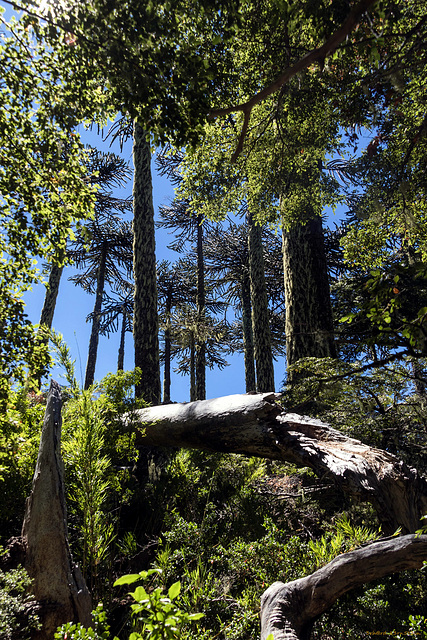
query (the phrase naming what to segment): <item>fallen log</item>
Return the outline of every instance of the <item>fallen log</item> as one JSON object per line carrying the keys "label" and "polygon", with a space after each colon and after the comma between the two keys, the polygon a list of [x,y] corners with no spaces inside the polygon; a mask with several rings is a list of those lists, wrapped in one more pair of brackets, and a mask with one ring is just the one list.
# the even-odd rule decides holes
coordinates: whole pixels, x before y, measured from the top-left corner
{"label": "fallen log", "polygon": [[40,606],[38,611],[42,624],[42,629],[33,635],[33,640],[52,640],[57,627],[69,621],[80,622],[89,627],[91,622],[91,598],[78,566],[73,562],[68,542],[66,505],[65,501],[62,460],[60,451],[61,433],[61,395],[60,386],[52,380],[48,396],[36,467],[33,479],[32,490],[26,504],[26,510],[21,534],[25,550],[25,558],[24,565],[33,582],[32,592]]}
{"label": "fallen log", "polygon": [[365,547],[338,556],[326,565],[309,576],[287,583],[275,582],[265,591],[261,599],[261,640],[265,640],[272,633],[274,640],[309,640],[314,623],[319,616],[329,609],[341,595],[365,583],[382,578],[393,573],[422,567],[427,558],[427,535],[408,535],[401,537],[377,541]]}
{"label": "fallen log", "polygon": [[136,427],[138,444],[142,446],[171,446],[241,454],[291,462],[302,467],[309,467],[322,477],[326,477],[351,496],[363,501],[369,501],[375,508],[385,534],[392,534],[400,527],[403,533],[414,533],[420,526],[420,519],[427,511],[427,480],[395,456],[385,451],[371,447],[334,429],[318,420],[294,414],[286,414],[277,401],[281,397],[273,393],[242,394],[188,403],[164,405],[139,410],[125,418],[130,428]]}

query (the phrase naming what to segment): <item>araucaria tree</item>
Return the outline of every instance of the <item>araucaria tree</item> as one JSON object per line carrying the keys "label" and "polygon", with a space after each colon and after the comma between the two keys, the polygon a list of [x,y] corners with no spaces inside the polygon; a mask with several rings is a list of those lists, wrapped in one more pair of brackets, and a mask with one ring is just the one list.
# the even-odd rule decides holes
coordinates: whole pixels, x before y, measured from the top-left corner
{"label": "araucaria tree", "polygon": [[85,228],[85,232],[69,245],[68,255],[77,267],[85,270],[69,279],[83,288],[88,292],[95,294],[95,302],[92,314],[92,324],[85,377],[84,389],[87,389],[94,381],[101,318],[102,302],[106,282],[113,288],[125,290],[129,288],[129,278],[131,274],[132,256],[132,231],[130,223],[122,221],[116,214],[128,211],[131,207],[131,202],[127,200],[121,200],[105,194],[97,200],[94,220],[88,223]]}
{"label": "araucaria tree", "polygon": [[135,366],[141,368],[141,377],[136,387],[137,397],[141,397],[147,402],[155,404],[160,403],[161,393],[159,355],[155,242],[155,233],[151,170],[151,152],[149,135],[136,120],[134,126],[133,152],[134,168],[133,209],[134,213],[133,222],[133,266],[134,288],[134,316],[133,327],[135,358]]}
{"label": "araucaria tree", "polygon": [[[40,75],[26,49],[30,35],[25,28],[19,31],[19,55],[8,43],[2,63],[7,75],[1,94],[8,97],[3,116],[12,166],[6,153],[0,174],[7,233],[2,248],[12,259],[12,267],[1,267],[8,311],[17,311],[17,317],[0,316],[2,330],[12,347],[3,364],[5,378],[10,378],[22,311],[9,280],[24,266],[23,284],[30,283],[29,256],[40,248],[45,258],[44,233],[50,248],[63,249],[73,215],[64,207],[65,233],[53,215],[60,216],[65,199],[82,214],[81,203],[72,199],[81,160],[77,148],[70,180],[57,148],[56,125],[60,123],[58,140],[68,139],[69,124],[87,117],[88,95],[134,121],[135,192],[134,248],[136,361],[144,378],[136,393],[155,405],[160,399],[150,144],[168,143],[185,150],[179,194],[193,224],[249,209],[252,230],[282,225],[287,315],[286,344],[291,391],[282,399],[271,391],[174,405],[150,407],[125,418],[134,445],[206,450],[208,455],[179,453],[160,486],[153,471],[143,492],[138,492],[132,531],[164,542],[155,562],[179,573],[188,607],[201,603],[216,628],[215,637],[224,632],[221,605],[234,622],[233,638],[247,637],[249,604],[262,598],[261,639],[308,640],[316,620],[345,592],[390,573],[422,567],[426,557],[427,540],[421,529],[427,508],[425,398],[414,392],[411,363],[426,356],[426,155],[427,9],[419,0],[353,0],[235,2],[223,0],[149,2],[96,0],[90,3],[65,1],[46,9],[47,30],[30,14],[25,26],[40,39],[45,35],[61,73],[48,60]],[[363,329],[363,349],[336,356],[322,226],[325,207],[346,202],[352,214],[342,239],[347,266],[361,287],[345,300],[347,332],[353,323]],[[421,577],[415,588],[405,580],[393,595],[405,599],[408,622],[396,615],[391,628],[384,611],[395,616],[384,582],[351,606],[343,624],[338,610],[324,635],[348,638],[348,624],[357,636],[375,635],[379,630],[402,635],[424,624],[426,584]],[[367,148],[355,150],[361,158],[344,163],[357,188],[342,186],[333,174],[334,156],[356,145],[361,127],[373,133]],[[195,371],[196,326],[208,299],[198,299],[198,309],[185,308],[189,369]],[[101,234],[90,286],[101,291],[105,243]],[[282,474],[268,475],[253,460],[234,462],[227,454],[269,458],[274,471],[288,465]],[[118,544],[134,559],[137,545],[130,535]],[[365,533],[377,518],[387,538],[371,542],[380,532]],[[253,273],[262,272],[259,235]],[[346,518],[357,516],[360,528],[336,516],[336,505]],[[59,187],[61,207],[45,206]],[[16,154],[15,123],[25,144]],[[311,491],[319,495],[308,511],[305,506]],[[15,91],[25,109],[23,121],[16,106]],[[9,60],[25,58],[15,73]],[[232,529],[243,535],[229,547]],[[285,580],[262,591],[283,572]],[[293,403],[294,413],[285,412],[282,402]],[[301,410],[315,412],[315,418],[298,415]],[[262,367],[258,376],[274,384]],[[258,356],[270,354],[265,341]],[[240,601],[236,583],[247,591]],[[39,113],[32,105],[49,101]],[[151,513],[142,527],[140,513]],[[281,520],[283,536],[272,520]],[[301,491],[290,491],[293,478]],[[245,537],[249,527],[257,542]],[[211,452],[223,455],[218,465]],[[85,205],[93,201],[86,189]],[[260,324],[268,325],[267,312]]]}

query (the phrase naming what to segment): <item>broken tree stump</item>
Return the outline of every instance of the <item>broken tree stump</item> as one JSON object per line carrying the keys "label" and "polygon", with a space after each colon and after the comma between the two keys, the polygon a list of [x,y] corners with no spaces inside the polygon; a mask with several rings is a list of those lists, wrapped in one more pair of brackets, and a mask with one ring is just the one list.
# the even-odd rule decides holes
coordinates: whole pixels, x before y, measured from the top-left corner
{"label": "broken tree stump", "polygon": [[40,613],[42,629],[33,636],[33,640],[52,640],[57,627],[67,622],[80,622],[86,626],[91,626],[91,597],[79,568],[73,561],[68,543],[66,507],[63,476],[63,467],[60,449],[61,435],[61,391],[59,383],[52,381],[49,392],[31,494],[27,500],[22,532],[22,539],[26,549],[25,568],[33,581],[33,595],[41,606]]}

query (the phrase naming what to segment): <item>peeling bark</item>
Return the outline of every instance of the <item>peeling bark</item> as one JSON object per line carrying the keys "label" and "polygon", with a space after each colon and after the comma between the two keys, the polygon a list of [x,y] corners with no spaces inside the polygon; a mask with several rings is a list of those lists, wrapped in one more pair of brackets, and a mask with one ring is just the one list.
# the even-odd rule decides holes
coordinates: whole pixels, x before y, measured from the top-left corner
{"label": "peeling bark", "polygon": [[393,573],[413,569],[420,569],[427,558],[427,536],[408,535],[403,537],[377,541],[367,546],[338,556],[329,563],[309,576],[288,583],[276,582],[265,591],[261,599],[261,640],[265,640],[269,634],[273,634],[274,640],[309,640],[314,621],[332,606],[341,595],[367,582],[382,578]]}
{"label": "peeling bark", "polygon": [[412,533],[418,529],[421,516],[427,512],[427,480],[392,454],[369,446],[334,429],[318,420],[308,418],[295,414],[286,414],[280,405],[275,402],[280,396],[271,393],[249,395],[235,395],[209,400],[142,409],[137,412],[137,418],[142,428],[137,435],[140,446],[177,446],[223,452],[236,453],[290,462],[303,467],[310,467],[320,476],[325,476],[353,498],[372,503],[386,534],[394,533],[400,526],[403,533]]}
{"label": "peeling bark", "polygon": [[35,599],[41,604],[40,615],[43,628],[33,636],[33,640],[51,640],[58,626],[70,621],[79,622],[89,626],[91,622],[91,598],[78,566],[74,564],[69,547],[66,522],[67,517],[64,491],[62,462],[60,450],[61,428],[61,397],[60,386],[52,380],[49,393],[31,494],[26,503],[26,510],[22,530],[22,539],[26,549],[25,567],[33,582],[33,592]]}

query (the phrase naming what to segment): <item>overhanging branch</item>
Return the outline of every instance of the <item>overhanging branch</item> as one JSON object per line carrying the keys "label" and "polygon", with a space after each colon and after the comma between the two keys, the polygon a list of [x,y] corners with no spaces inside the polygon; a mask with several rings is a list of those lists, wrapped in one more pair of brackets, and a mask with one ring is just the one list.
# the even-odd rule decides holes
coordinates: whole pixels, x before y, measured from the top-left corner
{"label": "overhanging branch", "polygon": [[324,61],[327,56],[333,52],[355,27],[364,13],[378,1],[376,0],[361,0],[352,10],[344,22],[330,37],[321,47],[315,49],[299,60],[292,66],[285,70],[269,85],[260,91],[247,102],[228,107],[213,109],[209,114],[208,118],[212,119],[235,112],[244,112],[244,122],[236,149],[232,157],[232,161],[235,161],[242,151],[244,141],[249,124],[252,110],[255,106],[280,89],[294,76],[314,63],[320,61]]}
{"label": "overhanging branch", "polygon": [[393,533],[400,526],[405,533],[417,531],[420,519],[427,511],[427,481],[392,454],[367,445],[336,430],[320,421],[295,414],[286,414],[283,409],[276,401],[279,395],[272,393],[226,396],[218,399],[160,406],[139,410],[132,416],[132,424],[137,427],[137,444],[149,446],[171,446],[241,454],[291,462],[299,466],[312,468],[319,477],[326,477],[351,496],[359,500],[368,501],[374,506],[385,533]]}

